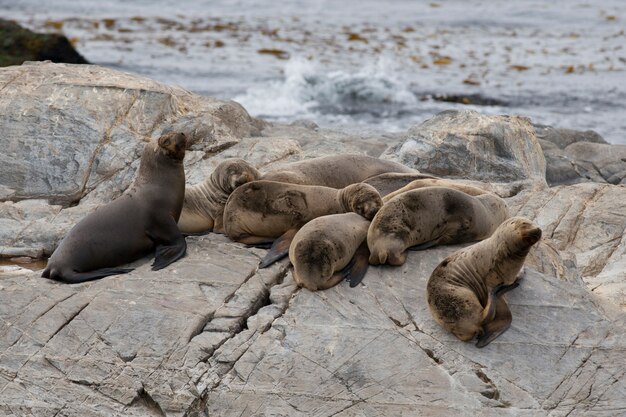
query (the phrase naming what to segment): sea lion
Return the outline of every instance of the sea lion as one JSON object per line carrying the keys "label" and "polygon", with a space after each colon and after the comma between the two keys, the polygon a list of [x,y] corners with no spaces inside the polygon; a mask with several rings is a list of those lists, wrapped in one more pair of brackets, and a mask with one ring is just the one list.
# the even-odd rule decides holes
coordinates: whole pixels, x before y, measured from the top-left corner
{"label": "sea lion", "polygon": [[169,133],[163,135],[156,141],[149,142],[144,148],[136,180],[129,191],[85,217],[69,231],[50,258],[42,277],[69,283],[79,283],[111,275],[129,272],[133,269],[117,267],[142,257],[156,248],[156,254],[152,270],[162,269],[185,255],[186,243],[176,224],[180,214],[184,197],[185,181],[183,162],[187,142],[184,133]]}
{"label": "sea lion", "polygon": [[179,230],[184,233],[199,233],[209,231],[223,234],[223,212],[227,199],[235,188],[248,182],[259,179],[261,175],[257,169],[242,159],[234,158],[222,161],[204,181],[186,188],[182,211],[178,223]]}
{"label": "sea lion", "polygon": [[542,233],[540,228],[529,220],[519,217],[513,217],[503,222],[489,238],[454,253],[443,260],[434,270],[427,284],[427,299],[430,311],[437,322],[461,340],[467,341],[478,335],[477,347],[484,347],[511,326],[512,315],[504,298],[503,293],[518,286],[524,261],[531,247],[539,241]]}
{"label": "sea lion", "polygon": [[422,249],[437,245],[469,242],[484,239],[490,235],[509,215],[505,201],[491,192],[475,196],[453,189],[444,187],[429,187],[410,191],[400,194],[386,202],[373,219],[368,232],[367,240],[370,253],[370,263],[374,265],[388,263],[392,265],[402,265],[406,260],[407,248]]}
{"label": "sea lion", "polygon": [[382,205],[382,201],[377,191],[370,185],[359,183],[350,185],[339,190],[334,188],[319,186],[299,185],[260,180],[247,183],[235,189],[227,201],[224,212],[225,233],[234,241],[253,245],[269,243],[279,238],[261,264],[264,267],[287,255],[290,242],[298,229],[312,219],[326,215],[353,211],[371,220]]}
{"label": "sea lion", "polygon": [[431,175],[419,173],[383,173],[367,179],[361,182],[374,186],[383,198],[415,181],[425,179],[438,179]]}
{"label": "sea lion", "polygon": [[415,180],[400,188],[395,191],[391,192],[383,197],[383,202],[386,202],[390,200],[394,197],[410,190],[436,186],[443,187],[452,188],[472,196],[475,196],[487,193],[488,191],[477,187],[450,180],[437,178],[426,178]]}
{"label": "sea lion", "polygon": [[263,174],[262,179],[270,181],[284,182],[293,184],[325,186],[340,189],[352,184],[358,183],[375,176],[385,173],[395,173],[418,174],[420,172],[396,162],[358,154],[343,154],[314,158],[291,163],[277,170],[273,170]]}
{"label": "sea lion", "polygon": [[337,284],[344,279],[350,280],[350,287],[356,286],[361,280],[367,270],[369,253],[366,242],[367,231],[371,222],[355,212],[318,217],[305,224],[295,235],[289,249],[289,258],[294,267],[293,276],[298,285],[313,291],[327,289]]}

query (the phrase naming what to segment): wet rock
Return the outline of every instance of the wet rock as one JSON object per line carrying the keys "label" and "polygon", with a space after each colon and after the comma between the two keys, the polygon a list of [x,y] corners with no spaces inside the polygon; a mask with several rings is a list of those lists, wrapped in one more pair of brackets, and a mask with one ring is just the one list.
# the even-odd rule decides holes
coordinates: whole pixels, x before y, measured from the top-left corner
{"label": "wet rock", "polygon": [[545,187],[545,160],[529,119],[517,116],[489,116],[468,110],[461,111],[445,111],[410,129],[401,143],[386,150],[382,157],[396,161],[434,175],[483,181],[504,182],[523,181],[535,187]]}
{"label": "wet rock", "polygon": [[48,60],[58,63],[87,64],[87,60],[79,53],[77,52],[65,36],[57,34],[48,34],[36,33],[23,28],[14,22],[3,19],[0,19],[0,52],[0,67],[15,65],[19,65],[26,61],[43,61]]}

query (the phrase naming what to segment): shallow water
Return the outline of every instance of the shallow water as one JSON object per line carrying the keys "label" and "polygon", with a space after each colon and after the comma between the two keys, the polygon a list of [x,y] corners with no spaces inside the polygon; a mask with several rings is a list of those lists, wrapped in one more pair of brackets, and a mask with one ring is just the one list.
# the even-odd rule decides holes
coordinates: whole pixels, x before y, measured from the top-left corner
{"label": "shallow water", "polygon": [[[353,0],[340,2],[322,1],[212,1],[190,0],[186,2],[62,0],[51,3],[38,0],[0,0],[2,15],[35,30],[63,31],[87,59],[94,63],[141,74],[203,94],[239,101],[252,115],[285,122],[308,118],[322,126],[362,133],[403,130],[445,109],[469,107],[490,114],[519,114],[530,116],[534,122],[578,129],[594,129],[612,143],[626,143],[626,2],[620,0],[588,1],[506,1],[454,0],[435,2]],[[478,94],[504,103],[499,105],[475,106],[436,101],[432,97],[443,94]]]}

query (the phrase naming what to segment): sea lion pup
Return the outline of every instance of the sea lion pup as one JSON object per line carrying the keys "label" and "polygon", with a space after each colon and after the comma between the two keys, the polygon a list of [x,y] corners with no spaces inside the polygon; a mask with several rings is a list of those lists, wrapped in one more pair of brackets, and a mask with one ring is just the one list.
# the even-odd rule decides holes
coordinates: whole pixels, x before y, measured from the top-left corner
{"label": "sea lion pup", "polygon": [[369,253],[366,242],[367,231],[371,222],[355,212],[318,217],[305,224],[295,235],[289,249],[289,258],[294,267],[293,275],[297,284],[312,291],[327,289],[337,284],[344,279],[350,280],[350,287],[355,287],[361,281],[367,270]]}
{"label": "sea lion pup", "polygon": [[370,185],[359,183],[350,185],[340,190],[328,187],[291,184],[262,180],[250,182],[239,187],[230,195],[225,207],[224,216],[225,233],[234,241],[254,245],[269,243],[278,238],[261,264],[264,267],[287,255],[290,242],[298,229],[311,220],[321,216],[352,211],[361,215],[367,219],[372,219],[382,205],[382,201],[377,191]]}
{"label": "sea lion pup", "polygon": [[476,187],[451,180],[436,178],[427,178],[423,179],[418,179],[411,182],[399,189],[388,194],[383,197],[383,202],[386,202],[390,200],[394,197],[405,192],[415,189],[436,186],[451,188],[461,191],[471,196],[475,196],[487,193],[489,191]]}
{"label": "sea lion pup", "polygon": [[342,154],[303,160],[289,164],[280,169],[267,172],[263,174],[262,179],[265,180],[304,185],[314,185],[330,187],[339,189],[365,180],[383,173],[398,173],[419,174],[418,171],[396,162],[358,154]]}
{"label": "sea lion pup", "polygon": [[518,286],[523,264],[530,248],[540,240],[542,232],[538,226],[525,218],[513,217],[503,222],[489,238],[454,253],[443,260],[433,272],[427,285],[427,299],[430,311],[437,322],[461,340],[467,341],[478,335],[477,347],[484,347],[511,326],[512,317],[503,293]]}
{"label": "sea lion pup", "polygon": [[408,247],[419,250],[437,245],[468,242],[481,240],[489,236],[509,215],[506,204],[503,199],[491,193],[473,196],[451,188],[441,187],[428,187],[409,191],[400,194],[386,202],[373,219],[368,231],[367,242],[371,253],[369,261],[374,265],[381,264],[402,265],[406,260]]}
{"label": "sea lion pup", "polygon": [[223,234],[223,215],[224,207],[228,198],[235,188],[248,182],[259,179],[261,175],[258,170],[242,159],[234,158],[222,161],[204,181],[186,188],[183,207],[178,224],[179,229],[184,233],[198,233],[210,231]]}
{"label": "sea lion pup", "polygon": [[163,134],[157,141],[150,141],[144,148],[136,180],[128,191],[110,203],[100,207],[85,217],[69,231],[50,258],[42,277],[69,283],[79,283],[111,275],[129,272],[133,269],[117,267],[140,258],[156,248],[156,254],[152,270],[162,269],[185,255],[186,243],[176,224],[182,208],[185,186],[183,162],[186,146],[185,134],[179,133]]}

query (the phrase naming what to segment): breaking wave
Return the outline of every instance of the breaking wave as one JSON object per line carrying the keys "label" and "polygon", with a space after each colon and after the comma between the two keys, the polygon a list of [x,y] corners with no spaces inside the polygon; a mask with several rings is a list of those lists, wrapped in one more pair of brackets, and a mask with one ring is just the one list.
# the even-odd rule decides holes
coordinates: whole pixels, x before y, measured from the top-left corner
{"label": "breaking wave", "polygon": [[339,70],[333,71],[326,71],[319,65],[303,59],[291,59],[285,66],[283,79],[275,80],[249,88],[244,94],[233,98],[240,103],[253,115],[266,118],[280,120],[315,117],[321,115],[340,115],[360,117],[393,118],[409,113],[418,101],[418,97],[408,89],[408,84],[399,79],[389,68],[389,64],[383,61],[352,73]]}

